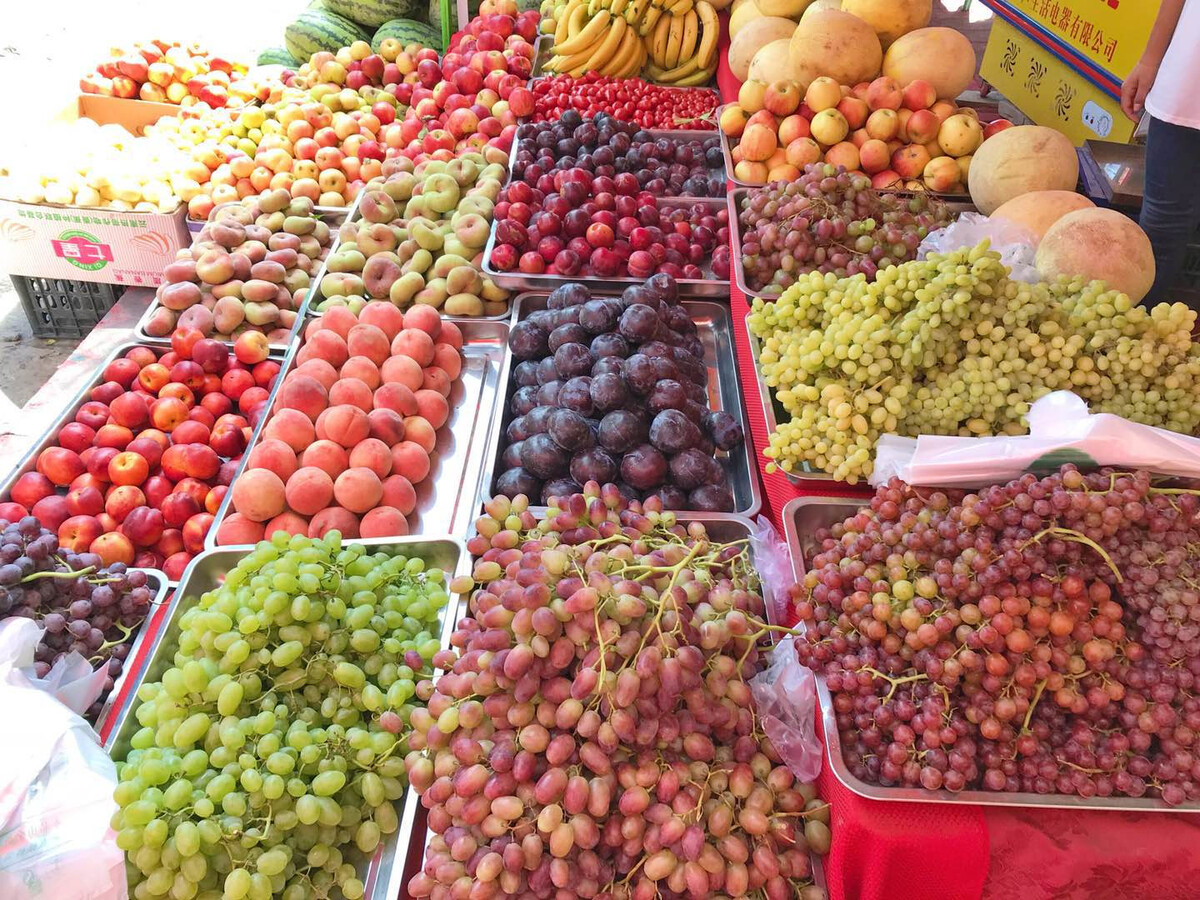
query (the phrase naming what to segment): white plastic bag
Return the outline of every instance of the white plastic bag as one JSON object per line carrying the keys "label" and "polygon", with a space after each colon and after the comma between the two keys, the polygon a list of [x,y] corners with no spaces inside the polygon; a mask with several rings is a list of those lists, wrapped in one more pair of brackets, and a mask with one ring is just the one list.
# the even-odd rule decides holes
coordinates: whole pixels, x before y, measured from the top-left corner
{"label": "white plastic bag", "polygon": [[783,761],[800,781],[812,781],[820,773],[822,762],[822,747],[817,737],[814,718],[817,704],[814,672],[800,664],[796,653],[793,636],[789,635],[778,641],[771,652],[768,666],[752,678],[748,685],[755,703],[756,711],[764,731]]}
{"label": "white plastic bag", "polygon": [[776,625],[788,625],[787,590],[795,582],[788,549],[775,530],[771,522],[761,514],[756,521],[756,530],[749,535],[749,542],[753,556],[755,569],[760,579],[769,622]]}
{"label": "white plastic bag", "polygon": [[109,822],[117,808],[112,795],[117,782],[114,764],[101,747],[94,730],[74,711],[88,708],[98,695],[90,665],[81,657],[60,661],[44,680],[34,679],[30,664],[42,630],[30,619],[11,619],[0,623],[0,717],[7,725],[0,747],[0,897],[4,900],[127,900],[123,853],[117,846]]}
{"label": "white plastic bag", "polygon": [[1028,472],[1056,471],[1063,463],[1072,462],[1083,468],[1117,466],[1145,469],[1155,473],[1183,477],[1200,477],[1200,439],[1137,423],[1112,414],[1089,414],[1085,401],[1069,391],[1057,391],[1034,402],[1027,416],[1031,430],[1028,436],[968,437],[923,435],[915,439],[886,436],[878,443],[871,483],[878,486],[894,475],[911,484],[971,488],[1010,481]]}
{"label": "white plastic bag", "polygon": [[985,239],[990,242],[991,249],[1000,253],[1002,263],[1010,269],[1010,279],[1033,284],[1043,280],[1035,266],[1036,246],[1037,242],[1033,235],[1021,226],[1007,220],[990,218],[978,213],[964,212],[950,226],[930,232],[918,247],[918,258],[924,260],[929,253],[947,253],[976,246]]}

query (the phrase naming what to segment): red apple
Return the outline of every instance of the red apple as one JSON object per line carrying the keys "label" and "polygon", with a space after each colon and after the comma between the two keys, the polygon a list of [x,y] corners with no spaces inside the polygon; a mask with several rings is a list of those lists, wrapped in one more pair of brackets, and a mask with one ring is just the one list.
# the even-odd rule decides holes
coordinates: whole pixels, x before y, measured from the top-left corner
{"label": "red apple", "polygon": [[12,500],[20,504],[28,509],[33,507],[41,498],[54,494],[54,486],[50,479],[39,472],[30,471],[20,476],[14,484],[11,493]]}
{"label": "red apple", "polygon": [[104,497],[100,490],[94,487],[84,487],[71,490],[66,496],[67,507],[71,516],[95,516],[104,511]]}
{"label": "red apple", "polygon": [[137,548],[145,548],[153,546],[162,536],[164,529],[164,515],[162,511],[149,507],[141,507],[130,512],[121,525],[121,532],[129,538]]}
{"label": "red apple", "polygon": [[169,479],[162,475],[153,475],[141,487],[149,504],[160,508],[164,499],[171,494],[176,487]]}
{"label": "red apple", "polygon": [[58,441],[61,446],[76,453],[81,454],[92,447],[96,432],[91,427],[79,422],[71,422],[64,426],[58,433]]}
{"label": "red apple", "polygon": [[66,498],[57,494],[53,494],[43,498],[36,503],[30,511],[30,514],[37,518],[47,530],[56,532],[61,524],[72,515]]}

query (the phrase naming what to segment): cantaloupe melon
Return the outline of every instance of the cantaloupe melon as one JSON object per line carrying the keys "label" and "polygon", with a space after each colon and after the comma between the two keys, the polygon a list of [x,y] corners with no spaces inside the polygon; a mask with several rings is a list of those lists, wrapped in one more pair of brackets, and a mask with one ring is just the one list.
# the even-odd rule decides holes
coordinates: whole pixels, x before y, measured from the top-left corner
{"label": "cantaloupe melon", "polygon": [[872,26],[885,49],[892,43],[905,34],[928,25],[932,12],[932,0],[842,0],[841,9],[862,19]]}
{"label": "cantaloupe melon", "polygon": [[805,10],[801,18],[801,22],[807,17],[818,12],[826,10],[841,10],[842,0],[814,0]]}
{"label": "cantaloupe melon", "polygon": [[1001,131],[984,141],[974,155],[969,175],[969,188],[972,200],[981,213],[990,215],[1003,204],[1016,197],[1034,191],[1058,190],[1073,191],[1078,178],[1078,160],[1075,149],[1068,138],[1056,129],[1039,126],[1016,126]]}
{"label": "cantaloupe melon", "polygon": [[797,26],[793,20],[781,17],[762,16],[751,21],[738,31],[731,41],[728,56],[731,71],[741,82],[747,79],[751,61],[760,49],[773,41],[789,38]]}
{"label": "cantaloupe melon", "polygon": [[1141,300],[1153,285],[1156,268],[1152,248],[1148,237],[1133,220],[1115,210],[1099,208],[1078,210],[1064,215],[1047,230],[1037,250],[1036,266],[1043,278],[1052,279],[1063,276],[1103,281],[1109,288],[1122,291],[1135,303]]}
{"label": "cantaloupe melon", "polygon": [[1094,203],[1084,195],[1071,191],[1050,190],[1025,193],[1005,202],[992,213],[993,218],[1008,220],[1024,228],[1039,242],[1050,227],[1063,216],[1081,209],[1094,208]]}
{"label": "cantaloupe melon", "polygon": [[764,15],[787,17],[798,20],[812,0],[756,0],[757,5]]}
{"label": "cantaloupe melon", "polygon": [[976,54],[970,42],[962,33],[950,28],[940,27],[927,27],[912,31],[895,40],[888,48],[883,60],[882,72],[903,86],[919,79],[927,81],[933,85],[940,99],[954,99],[965,90],[976,73]]}
{"label": "cantaloupe melon", "polygon": [[737,36],[745,26],[751,22],[763,17],[763,13],[759,9],[755,0],[740,0],[740,5],[736,6],[730,16],[729,25],[729,32],[731,39]]}
{"label": "cantaloupe melon", "polygon": [[797,81],[797,74],[790,63],[790,41],[787,37],[772,42],[759,49],[752,59],[749,70],[749,79],[763,82],[769,84],[776,81]]}
{"label": "cantaloupe melon", "polygon": [[883,55],[878,38],[871,26],[857,17],[839,10],[824,10],[805,17],[792,34],[790,47],[792,68],[797,72],[802,89],[818,77],[827,75],[845,86],[874,79],[879,73]]}

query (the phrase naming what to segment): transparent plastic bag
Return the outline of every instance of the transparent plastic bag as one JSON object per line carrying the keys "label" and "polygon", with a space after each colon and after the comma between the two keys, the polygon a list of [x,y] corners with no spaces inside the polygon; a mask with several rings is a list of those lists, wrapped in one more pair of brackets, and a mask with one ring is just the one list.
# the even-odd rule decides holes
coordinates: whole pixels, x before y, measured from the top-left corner
{"label": "transparent plastic bag", "polygon": [[1056,391],[1034,402],[1027,416],[1031,433],[1023,436],[969,437],[923,435],[916,439],[885,436],[877,445],[876,464],[870,483],[878,486],[894,476],[912,484],[973,488],[1012,480],[1027,472],[1054,471],[1067,462],[1086,468],[1111,465],[1145,469],[1158,474],[1195,478],[1200,477],[1200,439],[1130,421],[1112,414],[1089,414],[1085,401],[1069,391]]}
{"label": "transparent plastic bag", "polygon": [[815,717],[817,704],[815,678],[811,670],[801,665],[797,657],[793,637],[789,635],[776,643],[766,668],[752,678],[749,685],[760,723],[778,753],[798,780],[807,782],[815,779],[822,767],[822,746],[816,734]]}
{"label": "transparent plastic bag", "polygon": [[755,523],[756,527],[748,538],[753,556],[755,569],[760,579],[769,622],[778,625],[786,625],[789,621],[787,590],[795,582],[788,550],[771,523],[765,516],[760,515]]}
{"label": "transparent plastic bag", "polygon": [[1003,219],[989,218],[978,213],[964,212],[956,221],[944,228],[936,230],[927,235],[918,248],[918,259],[925,259],[929,253],[947,253],[966,248],[973,248],[986,238],[990,243],[991,249],[1000,253],[1002,263],[1010,269],[1010,279],[1027,283],[1037,283],[1043,280],[1035,266],[1036,247],[1037,243],[1033,235],[1021,226]]}
{"label": "transparent plastic bag", "polygon": [[60,661],[45,679],[36,679],[29,667],[42,630],[29,619],[11,619],[0,623],[0,715],[10,726],[0,744],[0,897],[4,900],[127,900],[124,860],[109,823],[117,808],[112,795],[117,782],[114,764],[102,748],[94,731],[73,709],[86,709],[98,695],[90,665],[82,658]]}

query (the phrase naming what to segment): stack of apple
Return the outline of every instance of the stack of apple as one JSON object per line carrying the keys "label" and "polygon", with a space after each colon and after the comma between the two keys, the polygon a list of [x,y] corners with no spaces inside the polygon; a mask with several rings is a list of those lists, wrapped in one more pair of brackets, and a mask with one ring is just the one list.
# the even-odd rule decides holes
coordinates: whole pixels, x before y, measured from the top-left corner
{"label": "stack of apple", "polygon": [[394,306],[426,305],[452,316],[502,315],[507,309],[508,294],[480,273],[479,267],[506,168],[500,159],[488,163],[485,154],[469,153],[448,161],[430,159],[415,165],[403,155],[384,162],[384,175],[369,184],[359,203],[359,219],[343,224],[338,248],[330,257],[319,290],[323,300],[317,309],[346,304],[355,312],[366,302],[361,297],[389,300]]}
{"label": "stack of apple", "polygon": [[414,44],[403,45],[393,37],[381,42],[377,52],[373,52],[370,45],[364,41],[357,41],[334,52],[318,51],[294,73],[285,76],[285,84],[295,87],[308,88],[318,84],[332,84],[358,91],[367,86],[382,87],[401,83],[405,77],[414,73],[419,62],[431,58],[436,62],[437,51]]}
{"label": "stack of apple", "polygon": [[736,103],[724,107],[718,124],[729,141],[735,179],[747,185],[796,180],[807,165],[823,161],[870,175],[873,187],[964,193],[971,160],[982,141],[1013,123],[1001,118],[982,126],[974,109],[958,106],[951,100],[939,100],[931,83],[918,79],[902,87],[891,77],[883,76],[848,88],[827,77],[816,78],[802,94],[795,82],[781,81],[768,84],[751,80],[743,83]]}
{"label": "stack of apple", "polygon": [[163,338],[177,329],[190,329],[228,341],[247,331],[263,332],[271,343],[287,343],[313,278],[332,241],[329,226],[315,217],[311,199],[291,196],[285,189],[271,190],[259,197],[219,208],[191,246],[178,252],[178,258],[164,269],[164,282],[156,291],[157,304],[144,326],[147,334]]}
{"label": "stack of apple", "polygon": [[34,470],[19,477],[11,490],[11,502],[0,505],[0,517],[16,522],[27,511],[58,535],[61,547],[76,553],[90,552],[99,555],[105,565],[117,563],[162,569],[170,579],[178,579],[192,557],[203,550],[204,541],[281,366],[269,358],[265,336],[246,332],[231,349],[190,329],[175,333],[170,350],[136,346],[104,368],[102,381],[57,436],[57,444],[41,451]]}
{"label": "stack of apple", "polygon": [[99,64],[94,72],[80,79],[81,92],[172,104],[186,107],[204,104],[211,108],[243,105],[253,100],[266,99],[260,93],[264,85],[246,80],[247,66],[212,55],[197,45],[182,46],[178,43],[155,40],[148,43],[134,43],[132,50],[113,48],[111,59]]}
{"label": "stack of apple", "polygon": [[346,538],[403,536],[410,532],[408,517],[416,508],[416,487],[430,475],[438,432],[451,416],[448,398],[462,368],[462,332],[430,306],[415,306],[403,313],[389,302],[372,301],[357,316],[345,307],[333,307],[306,328],[304,344],[296,356],[297,366],[286,375],[262,436],[231,488],[233,513],[223,520],[216,533],[219,545],[256,542],[278,531],[320,537],[335,528]]}

